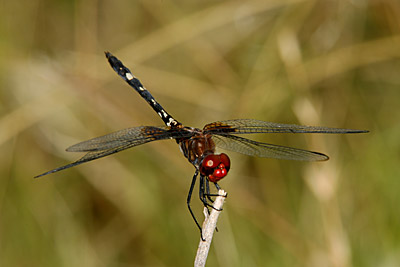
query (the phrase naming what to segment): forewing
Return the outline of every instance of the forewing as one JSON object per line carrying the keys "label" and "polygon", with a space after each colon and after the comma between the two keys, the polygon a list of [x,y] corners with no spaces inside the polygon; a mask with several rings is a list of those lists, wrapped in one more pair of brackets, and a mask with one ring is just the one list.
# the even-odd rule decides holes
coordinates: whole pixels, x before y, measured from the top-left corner
{"label": "forewing", "polygon": [[139,126],[141,127],[128,128],[102,136],[78,143],[66,149],[67,151],[72,152],[80,152],[101,151],[111,149],[115,149],[121,147],[125,149],[131,147],[146,143],[155,140],[159,140],[167,138],[171,135],[167,127]]}
{"label": "forewing", "polygon": [[369,131],[361,130],[345,129],[337,128],[321,127],[313,126],[306,126],[291,124],[285,124],[269,122],[262,121],[250,119],[239,119],[235,120],[230,120],[220,121],[208,124],[204,128],[205,133],[218,134],[222,135],[231,133],[236,134],[263,133],[327,133],[336,134],[359,133],[365,133]]}
{"label": "forewing", "polygon": [[315,152],[294,148],[264,143],[259,142],[236,136],[232,135],[216,135],[212,137],[212,138],[218,147],[228,150],[252,156],[271,158],[290,160],[309,161],[324,161],[329,159],[329,157],[321,153]]}
{"label": "forewing", "polygon": [[74,152],[89,152],[78,160],[67,165],[59,167],[34,177],[37,178],[52,173],[60,171],[90,161],[107,156],[132,147],[156,140],[171,139],[190,136],[191,133],[180,129],[173,129],[171,130],[167,127],[160,127],[144,126],[140,127],[129,128],[79,143],[68,148],[67,151]]}

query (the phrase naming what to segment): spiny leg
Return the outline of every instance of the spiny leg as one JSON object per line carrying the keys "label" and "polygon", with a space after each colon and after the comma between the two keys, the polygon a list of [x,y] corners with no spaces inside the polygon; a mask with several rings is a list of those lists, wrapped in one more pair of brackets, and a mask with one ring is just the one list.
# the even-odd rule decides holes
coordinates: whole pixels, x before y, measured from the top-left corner
{"label": "spiny leg", "polygon": [[[209,181],[207,178],[206,182],[207,196],[207,197],[210,201],[211,202],[213,203],[215,201],[210,197],[216,197],[220,196],[218,193],[214,194],[210,193],[210,190]],[[214,182],[215,188],[216,186],[217,191],[221,190],[221,189],[218,184]]]}
{"label": "spiny leg", "polygon": [[195,216],[191,208],[190,203],[193,191],[196,181],[199,171],[196,169],[195,173],[192,179],[191,185],[188,193],[187,202],[187,206],[192,217],[200,231],[201,237],[202,240],[205,241],[202,234],[202,229]]}
{"label": "spiny leg", "polygon": [[221,190],[220,186],[216,183],[214,183],[215,186],[218,191]]}
{"label": "spiny leg", "polygon": [[211,203],[214,203],[214,201],[211,197],[213,194],[210,193],[210,188],[208,178],[206,181],[206,195],[208,199]]}
{"label": "spiny leg", "polygon": [[[221,188],[217,183],[214,183],[215,186],[218,191],[222,189]],[[228,194],[229,193],[225,193],[225,196],[224,197],[226,198]],[[220,196],[218,193],[217,196]]]}
{"label": "spiny leg", "polygon": [[211,202],[211,204],[206,200],[208,199],[212,202],[214,201],[209,197],[212,196],[220,196],[217,194],[210,194],[209,187],[209,180],[204,176],[200,174],[200,180],[199,193],[199,197],[205,207],[207,208],[208,214],[210,214],[210,212],[209,208],[211,208],[218,211],[222,211],[220,209],[216,209],[213,205]]}
{"label": "spiny leg", "polygon": [[200,178],[199,193],[199,197],[202,202],[204,206],[208,208],[209,207],[213,208],[212,204],[208,203],[207,198],[208,197],[206,191],[205,183],[209,181],[201,174],[200,173]]}
{"label": "spiny leg", "polygon": [[[206,192],[207,197],[210,201],[211,202],[213,203],[214,201],[210,198],[212,197],[216,197],[221,196],[218,193],[214,194],[210,193],[210,190],[209,181],[207,178],[206,183],[207,194]],[[221,190],[221,187],[215,182],[214,181],[215,188],[216,186],[217,191]]]}
{"label": "spiny leg", "polygon": [[[210,191],[209,185],[209,181],[207,178],[207,184],[206,184],[208,192],[207,192],[209,200],[210,199],[212,199],[209,197],[216,197],[221,196],[217,193],[218,194],[211,194]],[[220,192],[218,191],[222,189],[221,188],[215,181],[214,184],[218,192]],[[212,206],[210,206],[214,209],[218,211],[222,211],[222,209],[216,209],[216,208]],[[227,195],[224,196],[227,197]]]}
{"label": "spiny leg", "polygon": [[[200,178],[199,195],[200,199],[203,203],[203,204],[206,209],[209,216],[210,216],[210,211],[209,207],[213,208],[214,209],[213,205],[208,203],[206,198],[208,198],[212,203],[213,201],[210,197],[210,191],[209,182],[207,178],[200,174]],[[217,226],[215,230],[218,232],[218,229]],[[205,188],[204,186],[205,183]],[[218,210],[217,208],[216,210]]]}

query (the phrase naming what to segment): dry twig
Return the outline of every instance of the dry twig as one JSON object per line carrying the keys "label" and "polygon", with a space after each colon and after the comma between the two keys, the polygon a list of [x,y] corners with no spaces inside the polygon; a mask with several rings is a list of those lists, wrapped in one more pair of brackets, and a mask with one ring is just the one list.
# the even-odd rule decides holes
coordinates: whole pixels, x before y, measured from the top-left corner
{"label": "dry twig", "polygon": [[205,219],[202,228],[202,233],[204,241],[200,238],[200,242],[198,247],[197,254],[195,260],[194,267],[201,267],[205,265],[207,258],[213,235],[215,231],[218,218],[219,215],[222,210],[222,206],[227,195],[227,193],[222,189],[218,191],[218,196],[215,200],[213,206],[214,207],[209,215],[207,208],[204,208]]}

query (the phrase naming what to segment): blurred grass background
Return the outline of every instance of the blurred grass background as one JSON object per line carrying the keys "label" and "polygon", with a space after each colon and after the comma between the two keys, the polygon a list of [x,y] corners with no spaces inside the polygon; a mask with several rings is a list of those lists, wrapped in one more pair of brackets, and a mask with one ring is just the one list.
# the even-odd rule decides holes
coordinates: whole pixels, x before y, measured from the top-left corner
{"label": "blurred grass background", "polygon": [[[371,130],[370,134],[341,136],[327,135],[285,135],[251,136],[256,140],[308,149],[328,154],[332,158],[326,163],[309,163],[262,159],[231,153],[232,167],[230,175],[219,184],[229,193],[208,260],[209,266],[400,266],[400,170],[399,166],[400,126],[400,2],[396,0],[311,1],[307,0],[230,1],[169,1],[26,0],[1,2],[0,15],[0,266],[191,266],[200,236],[186,208],[186,197],[194,169],[181,154],[174,141],[162,141],[142,146],[37,180],[33,176],[75,160],[82,155],[66,152],[65,148],[75,143],[121,129],[141,125],[163,125],[151,108],[114,73],[106,61],[103,51],[108,49],[123,61],[171,114],[186,125],[200,127],[209,122],[237,118],[252,118],[267,121]],[[202,209],[195,195],[192,206],[202,221]]]}

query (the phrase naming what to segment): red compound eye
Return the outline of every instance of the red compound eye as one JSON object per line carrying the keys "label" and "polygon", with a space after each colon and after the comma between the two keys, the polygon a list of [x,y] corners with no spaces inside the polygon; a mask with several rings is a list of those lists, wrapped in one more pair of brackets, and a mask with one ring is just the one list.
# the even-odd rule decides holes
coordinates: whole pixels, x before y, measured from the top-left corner
{"label": "red compound eye", "polygon": [[206,168],[212,169],[218,166],[219,161],[219,157],[216,155],[210,155],[206,157],[203,162],[203,166]]}
{"label": "red compound eye", "polygon": [[221,164],[222,162],[227,170],[231,169],[230,168],[230,160],[228,156],[226,154],[222,153],[218,156],[220,156]]}
{"label": "red compound eye", "polygon": [[200,169],[201,174],[207,176],[210,181],[213,182],[218,182],[218,181],[226,176],[230,168],[230,160],[228,156],[223,153],[219,155],[210,155],[206,156],[201,164]]}

